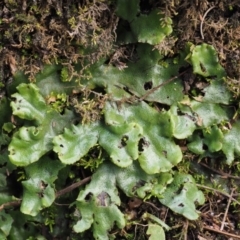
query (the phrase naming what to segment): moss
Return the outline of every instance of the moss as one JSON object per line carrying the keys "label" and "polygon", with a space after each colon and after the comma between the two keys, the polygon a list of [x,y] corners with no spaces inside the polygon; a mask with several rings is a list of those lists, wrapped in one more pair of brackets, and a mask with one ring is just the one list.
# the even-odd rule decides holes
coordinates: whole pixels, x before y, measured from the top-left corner
{"label": "moss", "polygon": [[[25,1],[25,4],[14,1],[7,1],[3,6],[5,10],[2,14],[1,32],[2,34],[1,41],[5,47],[0,50],[1,57],[0,64],[0,68],[4,68],[6,64],[10,64],[6,60],[10,52],[18,62],[17,69],[22,70],[29,74],[32,79],[36,73],[41,70],[43,62],[50,64],[57,63],[72,64],[79,62],[82,68],[86,65],[92,64],[102,57],[107,55],[111,52],[115,38],[115,32],[117,20],[111,5],[108,0],[102,1],[88,1],[80,2],[75,0],[71,0],[66,3],[59,1],[53,1],[47,4],[42,4],[41,1]],[[83,53],[77,50],[81,47],[88,50]],[[90,46],[96,46],[89,52]]]}

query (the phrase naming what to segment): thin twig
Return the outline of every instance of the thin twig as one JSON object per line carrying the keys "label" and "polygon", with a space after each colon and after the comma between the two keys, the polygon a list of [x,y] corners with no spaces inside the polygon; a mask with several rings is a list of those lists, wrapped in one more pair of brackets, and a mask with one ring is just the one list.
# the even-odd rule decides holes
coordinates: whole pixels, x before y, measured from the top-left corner
{"label": "thin twig", "polygon": [[240,239],[240,236],[238,235],[233,234],[223,231],[218,230],[210,227],[204,226],[203,225],[203,229],[211,231],[224,235],[239,239]]}
{"label": "thin twig", "polygon": [[229,208],[230,204],[232,201],[233,192],[235,191],[234,187],[231,191],[230,197],[229,197],[227,206],[224,214],[224,218],[223,218],[220,230],[222,231],[224,228],[225,223]]}
{"label": "thin twig", "polygon": [[163,221],[166,222],[166,219],[168,214],[169,208],[167,208]]}
{"label": "thin twig", "polygon": [[214,8],[216,7],[214,6],[211,7],[206,11],[201,20],[200,27],[200,31],[202,39],[204,39],[203,30],[203,23],[208,13]]}
{"label": "thin twig", "polygon": [[182,72],[178,74],[178,75],[171,78],[155,87],[150,90],[139,99],[139,101],[145,100],[148,96],[157,90],[161,87],[171,82],[185,73],[187,70],[186,70]]}
{"label": "thin twig", "polygon": [[69,206],[71,204],[69,203],[61,204],[56,202],[55,200],[54,204],[58,206]]}
{"label": "thin twig", "polygon": [[159,208],[155,206],[156,205],[150,202],[146,201],[142,203],[145,203],[151,206],[157,210],[160,211],[160,209]]}
{"label": "thin twig", "polygon": [[140,102],[141,101],[145,100],[148,96],[157,90],[161,87],[162,87],[171,82],[185,73],[186,73],[187,70],[186,70],[173,77],[160,84],[155,87],[151,89],[146,93],[142,96],[141,97],[137,96],[134,92],[129,89],[128,87],[124,86],[124,88],[120,87],[122,86],[116,85],[114,85],[118,88],[122,89],[127,92],[127,93],[131,95],[131,97],[125,100],[129,100],[129,102],[132,102],[132,97],[133,97]]}
{"label": "thin twig", "polygon": [[88,178],[84,178],[84,179],[69,186],[61,190],[56,193],[56,198],[58,198],[58,197],[67,193],[70,192],[76,188],[77,188],[85,184],[91,180],[91,177],[86,177]]}
{"label": "thin twig", "polygon": [[240,202],[234,198],[233,197],[231,198],[231,195],[230,195],[227,193],[214,189],[210,187],[205,186],[200,184],[196,184],[197,187],[213,191],[214,192],[220,193],[221,194],[227,197],[232,199],[234,201],[238,204],[240,205]]}
{"label": "thin twig", "polygon": [[188,238],[188,233],[187,235],[188,231],[188,229],[189,223],[187,219],[186,222],[184,224],[184,240],[187,240]]}
{"label": "thin twig", "polygon": [[1,212],[4,208],[11,207],[15,207],[20,205],[22,200],[16,200],[14,201],[5,203],[1,205],[0,206],[0,210]]}
{"label": "thin twig", "polygon": [[218,174],[222,177],[220,178],[230,178],[240,180],[240,177],[234,176],[227,173],[222,172],[214,169],[208,166],[208,165],[201,162],[199,164],[205,167]]}
{"label": "thin twig", "polygon": [[[55,199],[69,192],[70,192],[76,188],[77,188],[85,184],[91,180],[91,177],[87,177],[82,180],[71,185],[59,191],[55,194]],[[1,211],[6,208],[9,207],[13,207],[20,206],[22,201],[21,199],[14,201],[2,204],[1,206],[0,204],[0,211]]]}

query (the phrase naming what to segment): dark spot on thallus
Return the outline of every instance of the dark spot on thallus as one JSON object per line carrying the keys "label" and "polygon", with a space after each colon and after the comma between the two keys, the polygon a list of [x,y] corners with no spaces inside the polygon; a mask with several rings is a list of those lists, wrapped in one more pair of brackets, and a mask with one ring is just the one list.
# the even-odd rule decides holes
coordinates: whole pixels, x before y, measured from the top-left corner
{"label": "dark spot on thallus", "polygon": [[41,189],[44,189],[49,185],[43,181],[41,181],[40,186]]}
{"label": "dark spot on thallus", "polygon": [[29,227],[28,224],[25,223],[23,226],[26,231]]}
{"label": "dark spot on thallus", "polygon": [[20,107],[18,107],[17,110],[20,110]]}
{"label": "dark spot on thallus", "polygon": [[44,196],[43,192],[38,192],[38,194],[39,198],[43,198]]}
{"label": "dark spot on thallus", "polygon": [[121,142],[121,146],[124,147],[127,145],[127,140],[128,142],[129,137],[125,135],[125,136],[122,137]]}
{"label": "dark spot on thallus", "polygon": [[144,88],[145,90],[149,90],[152,89],[153,84],[152,81],[149,81],[144,84]]}
{"label": "dark spot on thallus", "polygon": [[177,195],[181,193],[182,189],[182,187],[181,187],[176,191],[173,193]]}
{"label": "dark spot on thallus", "polygon": [[184,207],[184,205],[185,204],[181,203],[177,206],[182,207]]}
{"label": "dark spot on thallus", "polygon": [[164,150],[162,152],[165,157],[167,157],[167,152],[168,151]]}
{"label": "dark spot on thallus", "polygon": [[64,147],[61,143],[60,146],[61,147],[63,148]]}
{"label": "dark spot on thallus", "polygon": [[91,200],[93,194],[91,192],[89,193],[85,196],[85,201],[87,201],[87,202]]}
{"label": "dark spot on thallus", "polygon": [[200,67],[203,72],[206,72],[206,69],[202,63],[200,61]]}
{"label": "dark spot on thallus", "polygon": [[145,150],[143,149],[150,146],[148,145],[150,145],[148,141],[145,140],[145,138],[142,138],[139,140],[138,147],[139,152],[143,152]]}

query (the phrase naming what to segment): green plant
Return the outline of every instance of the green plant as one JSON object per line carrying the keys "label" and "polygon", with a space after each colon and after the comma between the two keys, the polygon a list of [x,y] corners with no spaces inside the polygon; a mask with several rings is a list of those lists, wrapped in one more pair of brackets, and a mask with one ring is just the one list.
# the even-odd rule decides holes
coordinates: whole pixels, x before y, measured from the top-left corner
{"label": "green plant", "polygon": [[[127,197],[137,196],[143,199],[157,197],[161,203],[190,219],[196,219],[198,215],[195,209],[195,203],[202,204],[204,200],[203,194],[196,187],[193,178],[189,175],[171,170],[182,160],[182,153],[180,148],[173,139],[188,139],[190,145],[196,144],[195,130],[203,130],[202,139],[197,138],[200,145],[206,144],[210,152],[218,152],[222,149],[226,155],[229,163],[234,159],[234,153],[239,154],[237,148],[238,144],[228,140],[238,129],[238,124],[228,131],[222,132],[220,123],[230,119],[231,115],[219,102],[226,103],[227,97],[211,102],[206,94],[201,101],[186,99],[182,93],[171,95],[168,89],[182,88],[179,78],[161,88],[157,89],[145,98],[150,102],[163,101],[172,105],[169,110],[159,109],[141,99],[149,90],[144,88],[145,78],[144,74],[152,76],[152,88],[156,87],[157,78],[156,69],[161,69],[162,77],[161,83],[167,80],[171,72],[176,71],[185,62],[184,58],[180,59],[177,64],[164,67],[158,64],[159,56],[153,51],[150,56],[142,53],[150,50],[149,45],[139,45],[140,61],[134,65],[129,64],[128,68],[123,71],[104,65],[92,71],[93,78],[87,83],[97,87],[107,86],[106,91],[114,94],[104,103],[103,118],[92,122],[80,123],[76,125],[71,123],[76,117],[73,113],[65,108],[64,113],[60,115],[41,95],[36,85],[32,84],[22,84],[17,87],[18,92],[12,95],[15,100],[11,102],[13,114],[28,121],[28,126],[23,126],[15,132],[9,146],[9,159],[15,166],[23,166],[26,174],[26,180],[22,180],[23,192],[21,207],[21,212],[28,215],[37,216],[41,210],[52,205],[56,198],[54,187],[54,182],[58,177],[59,171],[67,165],[76,163],[99,144],[107,154],[102,163],[95,168],[91,183],[81,190],[77,199],[73,204],[82,217],[72,228],[77,232],[83,232],[92,226],[95,238],[107,239],[107,231],[112,228],[115,222],[122,229],[126,223],[124,216],[118,207],[122,201],[117,193],[119,187]],[[150,60],[151,68],[138,77],[138,87],[135,81],[131,81],[136,75],[137,69]],[[59,160],[47,157],[47,152],[54,150],[58,155]],[[205,91],[219,91],[218,85],[212,84]],[[117,88],[116,83],[123,86],[127,84],[132,93],[127,92],[122,88]],[[207,151],[195,151],[196,147],[189,148],[198,154],[203,154]],[[110,82],[106,76],[110,76],[114,76]],[[210,107],[212,115],[206,114]],[[162,95],[170,95],[165,100]],[[216,69],[215,75],[222,70]],[[192,64],[199,64],[193,59]],[[103,216],[106,221],[99,221]],[[67,90],[63,86],[62,93]],[[101,78],[101,71],[105,77]],[[43,76],[43,80],[48,76]],[[131,102],[126,100],[131,98]]]}

